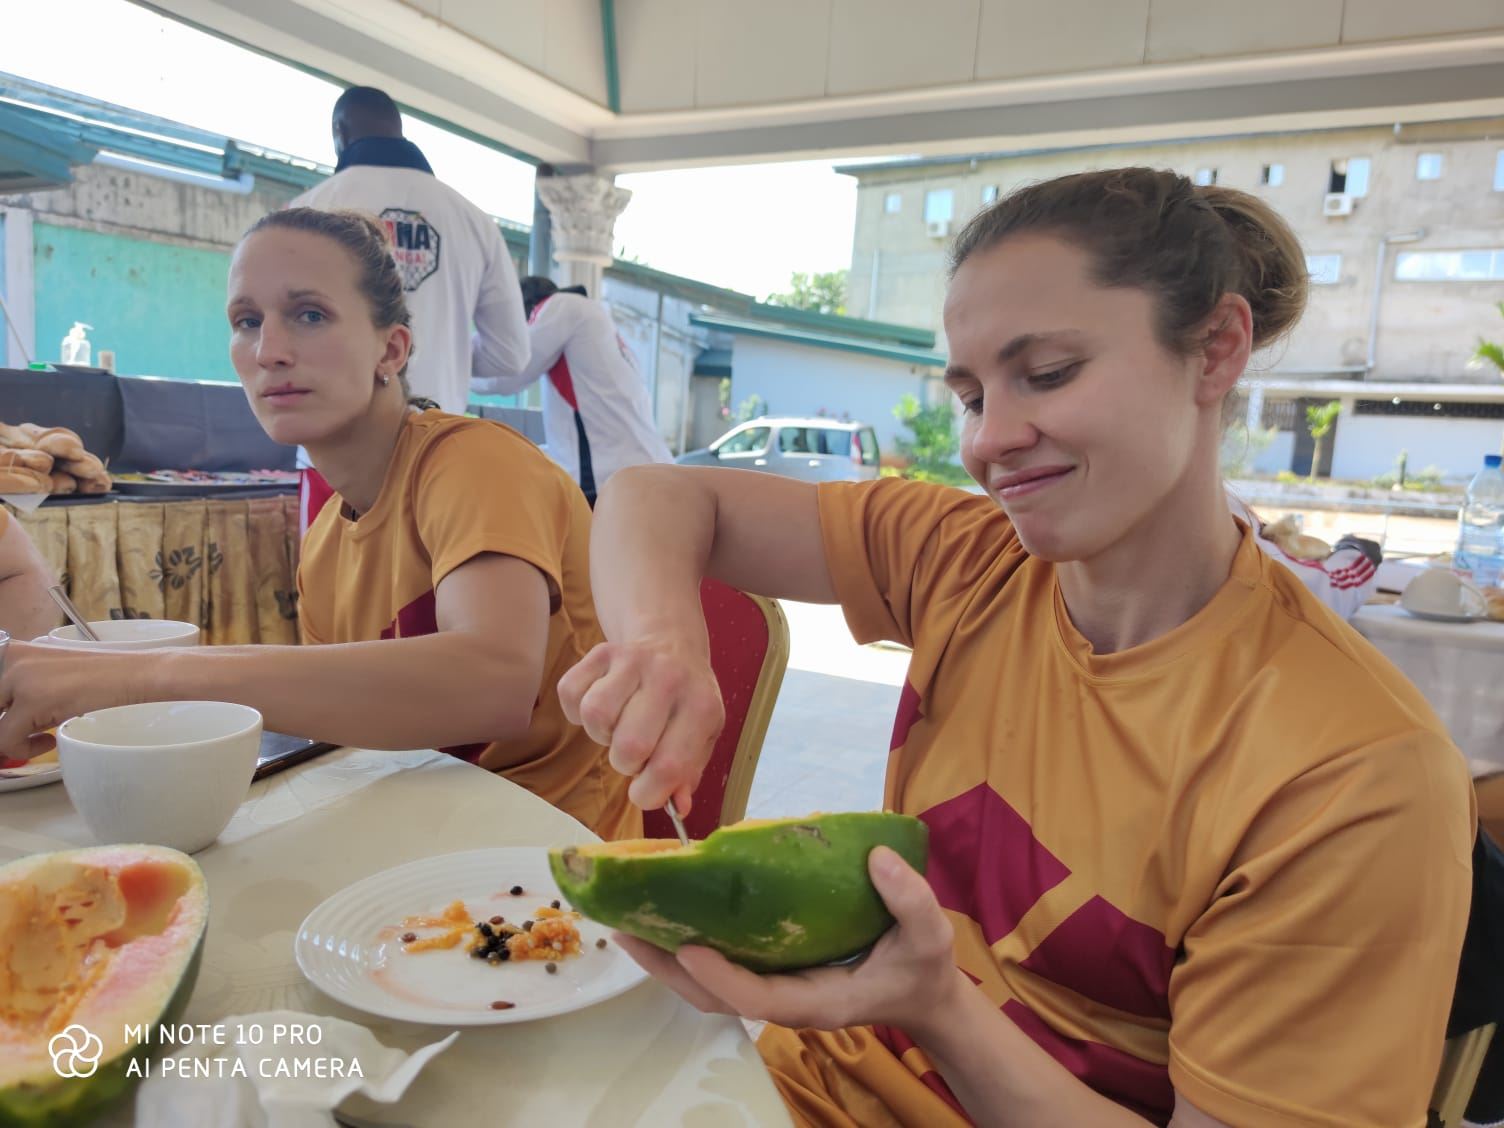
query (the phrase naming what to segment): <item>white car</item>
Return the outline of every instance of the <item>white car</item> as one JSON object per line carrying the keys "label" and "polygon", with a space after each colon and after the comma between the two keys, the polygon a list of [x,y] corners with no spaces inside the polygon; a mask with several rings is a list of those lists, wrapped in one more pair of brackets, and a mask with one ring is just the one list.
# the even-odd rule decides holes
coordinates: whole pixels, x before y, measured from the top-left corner
{"label": "white car", "polygon": [[814,482],[868,480],[879,476],[879,446],[871,425],[820,418],[761,417],[739,425],[704,449],[687,452],[675,460],[682,465],[712,465],[757,470]]}

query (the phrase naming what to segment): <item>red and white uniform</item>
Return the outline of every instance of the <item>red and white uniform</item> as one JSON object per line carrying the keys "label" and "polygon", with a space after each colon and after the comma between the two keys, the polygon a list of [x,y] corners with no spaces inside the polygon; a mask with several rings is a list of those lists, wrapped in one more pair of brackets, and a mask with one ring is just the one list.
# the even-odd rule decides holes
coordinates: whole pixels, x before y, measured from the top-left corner
{"label": "red and white uniform", "polygon": [[543,407],[548,454],[578,481],[588,496],[593,496],[614,472],[628,465],[672,461],[671,453],[655,426],[647,387],[606,306],[577,294],[560,292],[536,305],[529,321],[530,361],[512,376],[472,380],[472,389],[482,394],[512,394],[545,376]]}

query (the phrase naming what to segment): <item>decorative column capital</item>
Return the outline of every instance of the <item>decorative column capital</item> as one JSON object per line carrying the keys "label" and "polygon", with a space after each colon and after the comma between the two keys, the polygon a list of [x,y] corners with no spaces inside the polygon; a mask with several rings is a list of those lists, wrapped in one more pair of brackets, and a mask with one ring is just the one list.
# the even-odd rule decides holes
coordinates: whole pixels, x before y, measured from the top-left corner
{"label": "decorative column capital", "polygon": [[604,267],[613,262],[613,236],[615,220],[627,205],[632,195],[631,191],[615,186],[611,178],[588,174],[541,177],[536,181],[537,193],[549,211],[553,230],[553,256],[559,263],[582,262]]}

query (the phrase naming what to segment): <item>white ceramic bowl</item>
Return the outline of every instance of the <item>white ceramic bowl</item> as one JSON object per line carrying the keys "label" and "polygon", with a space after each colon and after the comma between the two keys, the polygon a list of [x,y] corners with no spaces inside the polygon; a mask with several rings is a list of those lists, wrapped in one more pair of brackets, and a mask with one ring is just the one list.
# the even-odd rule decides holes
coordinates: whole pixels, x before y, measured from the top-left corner
{"label": "white ceramic bowl", "polygon": [[46,641],[77,647],[117,650],[136,650],[199,645],[201,629],[195,624],[170,620],[132,619],[92,621],[88,624],[99,638],[99,642],[83,639],[76,626],[68,625],[54,629],[45,637]]}
{"label": "white ceramic bowl", "polygon": [[192,854],[213,842],[246,796],[258,758],[263,719],[257,710],[233,703],[188,701],[137,704],[100,710],[67,720],[56,731],[65,787],[76,809],[102,844],[143,843],[169,846]]}

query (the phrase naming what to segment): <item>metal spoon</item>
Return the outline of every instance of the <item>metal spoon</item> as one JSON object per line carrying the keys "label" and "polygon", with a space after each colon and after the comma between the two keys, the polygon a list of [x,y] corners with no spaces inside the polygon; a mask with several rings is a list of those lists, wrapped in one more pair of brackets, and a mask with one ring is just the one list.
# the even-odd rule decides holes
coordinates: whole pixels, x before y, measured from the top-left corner
{"label": "metal spoon", "polygon": [[664,808],[677,834],[682,846],[689,846],[689,839],[683,821],[672,798],[666,800]]}
{"label": "metal spoon", "polygon": [[84,619],[65,591],[62,585],[56,585],[48,589],[48,593],[85,640],[96,642],[100,641],[99,637]]}

